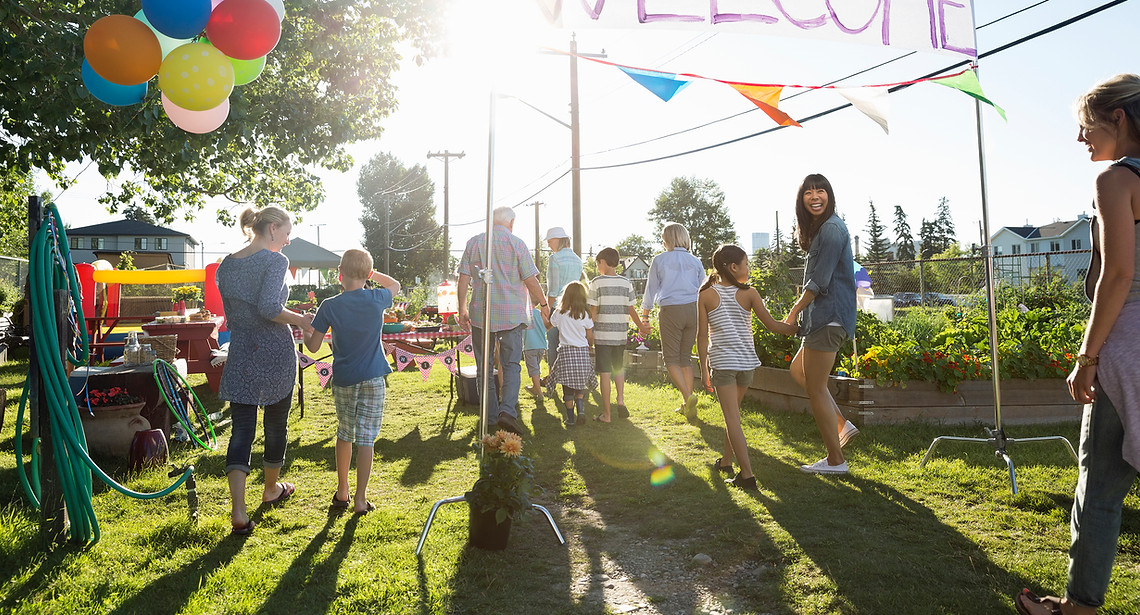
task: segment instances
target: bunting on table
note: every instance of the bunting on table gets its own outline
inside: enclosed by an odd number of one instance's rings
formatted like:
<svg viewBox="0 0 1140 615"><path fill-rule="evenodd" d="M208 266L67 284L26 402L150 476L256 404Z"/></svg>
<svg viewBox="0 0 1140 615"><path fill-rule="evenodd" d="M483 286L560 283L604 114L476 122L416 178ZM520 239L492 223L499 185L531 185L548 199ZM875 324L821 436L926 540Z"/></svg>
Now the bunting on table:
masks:
<svg viewBox="0 0 1140 615"><path fill-rule="evenodd" d="M452 348L438 354L416 354L396 347L393 352L396 362L396 371L402 371L413 364L418 368L423 379L427 380L433 367L437 362L442 364L453 374L457 374L456 359L458 348Z"/></svg>
<svg viewBox="0 0 1140 615"><path fill-rule="evenodd" d="M708 77L691 73L677 73L631 66L578 54L578 58L604 65L616 67L662 100L668 102L671 98L694 80L704 80L722 83L731 87L748 99L780 126L801 126L778 107L783 88L812 89L832 89L849 101L854 107L874 121L887 131L887 112L889 108L885 103L889 88L920 83L928 81L956 89L994 107L1002 117L1006 118L1004 110L984 96L974 70L967 69L955 74L937 77L927 77L900 82L874 84L852 87L828 85L773 84L738 82ZM546 48L551 51L568 55L574 55L562 50Z"/></svg>

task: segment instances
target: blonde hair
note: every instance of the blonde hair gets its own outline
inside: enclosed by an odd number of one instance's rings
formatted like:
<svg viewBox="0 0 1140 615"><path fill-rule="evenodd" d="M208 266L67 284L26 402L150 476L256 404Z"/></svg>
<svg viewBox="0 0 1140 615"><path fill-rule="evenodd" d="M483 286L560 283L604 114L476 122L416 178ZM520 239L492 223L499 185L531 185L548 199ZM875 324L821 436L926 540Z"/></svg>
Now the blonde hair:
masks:
<svg viewBox="0 0 1140 615"><path fill-rule="evenodd" d="M587 288L580 282L576 281L568 284L565 288L559 301L559 311L563 313L569 313L570 317L574 319L581 319L587 317Z"/></svg>
<svg viewBox="0 0 1140 615"><path fill-rule="evenodd" d="M370 276L373 269L374 263L372 255L367 251L359 249L349 249L343 253L339 266L341 277L353 280L365 280Z"/></svg>
<svg viewBox="0 0 1140 615"><path fill-rule="evenodd" d="M268 206L257 210L248 207L240 214L239 223L242 233L251 240L254 236L260 236L264 235L269 226L275 224L279 226L292 223L288 213L280 207Z"/></svg>
<svg viewBox="0 0 1140 615"><path fill-rule="evenodd" d="M571 239L568 237L562 237L560 238L549 240L555 242L553 250L556 252L571 246Z"/></svg>
<svg viewBox="0 0 1140 615"><path fill-rule="evenodd" d="M1110 116L1115 109L1122 109L1126 116L1129 135L1136 141L1140 141L1140 76L1133 74L1118 74L1096 85L1078 99L1075 105L1078 122L1084 129L1089 129L1098 123L1114 123Z"/></svg>
<svg viewBox="0 0 1140 615"><path fill-rule="evenodd" d="M682 225L678 223L669 223L662 229L662 239L664 244L667 249L671 250L675 248L683 248L687 250L691 250L691 240L687 229Z"/></svg>

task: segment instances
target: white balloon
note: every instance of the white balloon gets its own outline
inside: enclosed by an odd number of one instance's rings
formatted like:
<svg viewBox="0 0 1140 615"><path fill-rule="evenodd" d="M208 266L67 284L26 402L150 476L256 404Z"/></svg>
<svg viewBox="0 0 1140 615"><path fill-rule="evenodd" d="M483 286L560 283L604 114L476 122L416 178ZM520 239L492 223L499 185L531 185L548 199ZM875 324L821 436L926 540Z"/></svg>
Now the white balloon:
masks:
<svg viewBox="0 0 1140 615"><path fill-rule="evenodd" d="M185 131L197 134L202 134L211 132L221 126L228 117L230 107L228 98L215 108L203 111L193 111L179 107L169 100L164 92L161 96L161 103L169 119L177 126Z"/></svg>
<svg viewBox="0 0 1140 615"><path fill-rule="evenodd" d="M279 19L283 21L285 14L285 10L283 0L266 0L272 6L279 16Z"/></svg>

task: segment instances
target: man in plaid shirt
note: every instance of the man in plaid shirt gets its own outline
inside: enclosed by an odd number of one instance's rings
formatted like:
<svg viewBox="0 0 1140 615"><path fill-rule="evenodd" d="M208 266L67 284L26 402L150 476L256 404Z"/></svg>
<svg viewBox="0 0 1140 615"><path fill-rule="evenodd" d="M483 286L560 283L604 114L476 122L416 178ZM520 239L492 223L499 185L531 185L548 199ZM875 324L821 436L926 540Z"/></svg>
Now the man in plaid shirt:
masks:
<svg viewBox="0 0 1140 615"><path fill-rule="evenodd" d="M481 388L483 381L483 353L485 317L489 308L492 349L498 348L503 380L502 391L497 395L495 378L489 379L491 389L486 397L488 423L497 423L497 427L522 434L516 407L520 386L523 334L529 323L532 306L537 304L545 319L549 319L549 307L537 278L539 272L524 241L513 234L514 209L501 206L493 211L492 244L492 279L488 309L488 286L479 273L486 267L487 233L481 233L468 241L458 268L459 323L463 326L471 325L477 368L477 382ZM469 286L472 290L470 304L465 303Z"/></svg>

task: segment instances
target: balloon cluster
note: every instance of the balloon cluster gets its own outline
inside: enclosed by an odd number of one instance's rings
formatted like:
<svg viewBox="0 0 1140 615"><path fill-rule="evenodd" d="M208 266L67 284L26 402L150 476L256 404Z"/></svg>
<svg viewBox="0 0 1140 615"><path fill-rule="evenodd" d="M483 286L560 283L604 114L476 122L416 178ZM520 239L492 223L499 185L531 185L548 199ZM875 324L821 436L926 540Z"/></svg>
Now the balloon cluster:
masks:
<svg viewBox="0 0 1140 615"><path fill-rule="evenodd" d="M142 102L147 94L149 81L157 75L163 109L174 124L187 132L202 134L215 130L228 118L229 96L234 86L247 84L258 77L265 65L266 55L278 44L284 12L283 0L142 0L142 8L134 16L114 15L103 17L90 26L84 38L84 59L81 71L83 83L94 97L108 105L125 106Z"/></svg>

